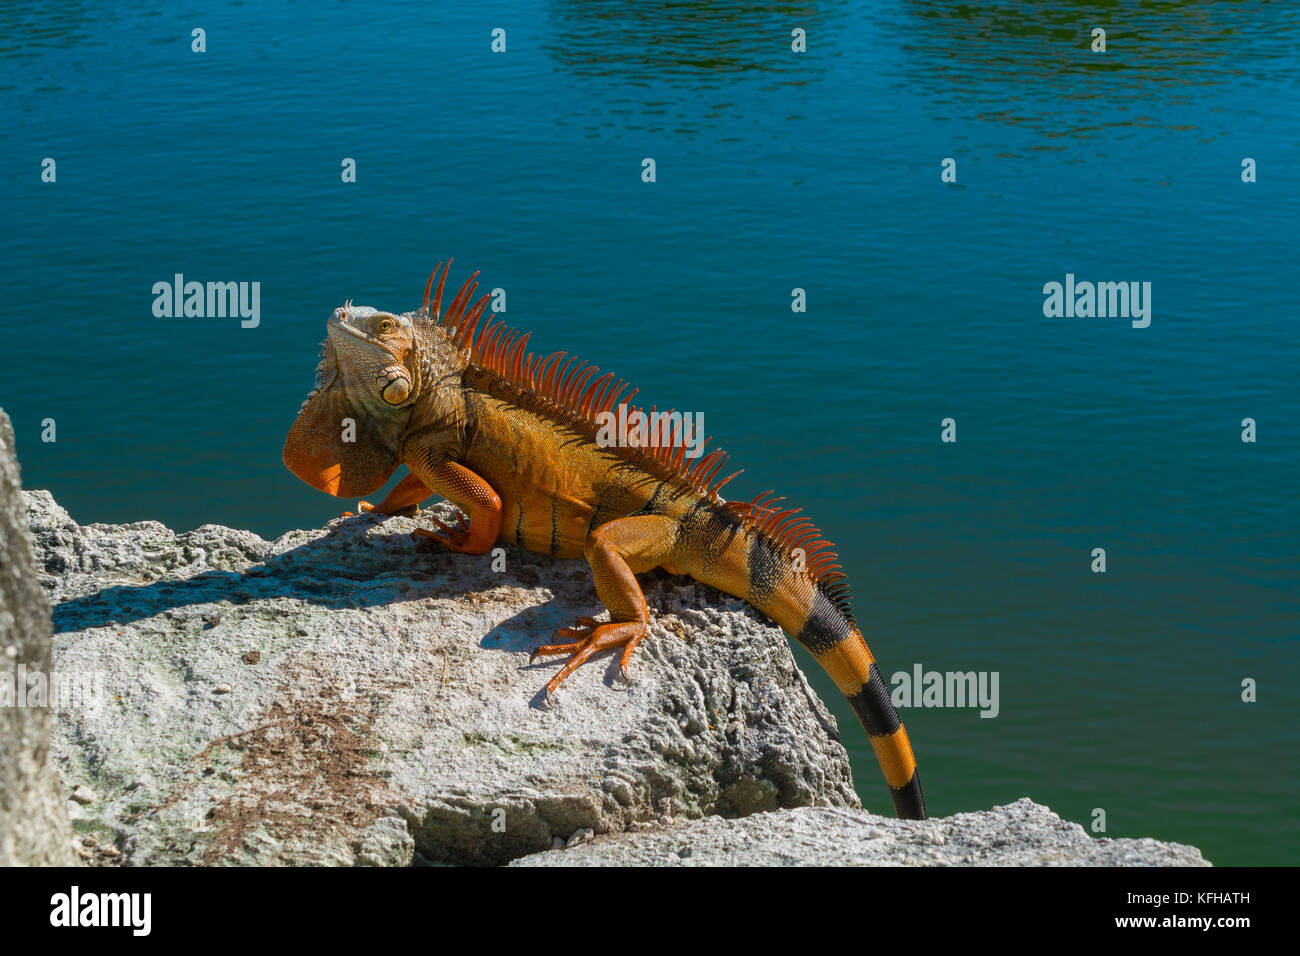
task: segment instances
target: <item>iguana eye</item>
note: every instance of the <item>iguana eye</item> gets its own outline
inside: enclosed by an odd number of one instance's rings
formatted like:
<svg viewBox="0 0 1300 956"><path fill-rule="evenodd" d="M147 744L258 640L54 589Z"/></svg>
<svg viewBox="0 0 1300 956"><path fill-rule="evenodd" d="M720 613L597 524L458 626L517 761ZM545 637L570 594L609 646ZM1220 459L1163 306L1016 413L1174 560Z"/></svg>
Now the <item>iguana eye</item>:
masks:
<svg viewBox="0 0 1300 956"><path fill-rule="evenodd" d="M393 320L385 318L379 321L377 325L377 331L383 335L389 334L396 330L396 324Z"/></svg>

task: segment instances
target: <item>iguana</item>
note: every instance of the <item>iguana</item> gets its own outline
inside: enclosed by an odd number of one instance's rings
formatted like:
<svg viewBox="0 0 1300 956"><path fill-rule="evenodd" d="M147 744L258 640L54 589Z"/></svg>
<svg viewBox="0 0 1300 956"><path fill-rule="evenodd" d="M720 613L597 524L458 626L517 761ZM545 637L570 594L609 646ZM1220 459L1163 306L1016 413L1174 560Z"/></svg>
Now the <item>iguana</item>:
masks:
<svg viewBox="0 0 1300 956"><path fill-rule="evenodd" d="M547 696L596 652L621 647L620 669L625 677L634 649L647 632L648 608L635 575L660 566L750 602L809 650L844 693L866 729L900 818L925 818L924 800L909 739L851 611L846 577L822 533L798 509L779 508L770 491L747 503L724 500L718 493L737 473L715 480L728 456L718 448L687 461L687 436L679 430L657 448L608 443L600 424L637 393L626 383L560 351L541 358L526 350L529 337L491 320L477 328L491 295L472 303L478 272L470 276L441 315L450 261L430 275L420 309L403 315L345 303L329 319L316 381L287 437L282 460L303 481L334 496L355 497L376 491L403 463L411 472L375 507L361 500L357 510L394 515L437 493L464 511L455 528L435 519L436 531L418 531L456 552L483 554L500 541L559 558L586 557L609 622L583 617L531 656L571 655L546 686Z"/></svg>

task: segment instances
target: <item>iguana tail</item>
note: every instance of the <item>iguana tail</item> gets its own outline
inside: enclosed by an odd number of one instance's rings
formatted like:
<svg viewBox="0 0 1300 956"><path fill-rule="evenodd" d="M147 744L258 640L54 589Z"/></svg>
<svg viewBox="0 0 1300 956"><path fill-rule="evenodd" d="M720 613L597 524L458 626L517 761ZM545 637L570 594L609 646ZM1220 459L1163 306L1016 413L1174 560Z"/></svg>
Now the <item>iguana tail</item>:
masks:
<svg viewBox="0 0 1300 956"><path fill-rule="evenodd" d="M924 820L927 811L909 738L890 699L890 692L851 613L846 579L820 532L796 511L778 511L764 495L750 503L713 503L702 509L710 513L708 520L687 521L683 532L698 547L690 549L708 556L691 571L694 577L750 602L796 639L815 657L846 696L864 726L890 791L898 817Z"/></svg>
<svg viewBox="0 0 1300 956"><path fill-rule="evenodd" d="M915 759L907 733L891 701L889 690L859 629L821 590L817 590L803 618L788 624L779 621L818 661L846 696L866 731L887 784L898 816L907 819L925 819L926 810Z"/></svg>

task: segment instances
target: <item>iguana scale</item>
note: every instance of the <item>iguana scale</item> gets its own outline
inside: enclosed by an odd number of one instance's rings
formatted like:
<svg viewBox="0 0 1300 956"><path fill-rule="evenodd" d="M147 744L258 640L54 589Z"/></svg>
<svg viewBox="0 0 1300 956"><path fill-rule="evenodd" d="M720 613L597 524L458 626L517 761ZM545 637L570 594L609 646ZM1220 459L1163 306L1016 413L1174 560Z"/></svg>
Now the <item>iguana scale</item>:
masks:
<svg viewBox="0 0 1300 956"><path fill-rule="evenodd" d="M718 448L687 462L682 437L661 447L606 446L598 440L597 417L627 403L636 390L561 351L541 358L527 351L528 337L491 320L477 328L491 295L472 301L478 273L470 276L442 315L441 302L451 261L431 274L420 309L403 315L346 304L330 317L315 384L285 442L283 461L298 478L337 497L371 494L403 464L411 471L377 507L361 501L357 509L393 515L437 493L469 515L455 528L435 519L436 531L420 531L453 551L482 555L500 541L559 558L586 557L610 621L584 618L535 651L532 657L569 654L569 659L547 684L548 695L594 653L621 646L620 667L625 677L634 648L647 631L648 607L635 575L660 566L750 602L808 649L846 695L866 730L900 817L925 818L925 806L910 742L851 610L846 579L827 540L798 509L779 508L770 491L747 503L727 501L718 493L731 477L716 480L727 456Z"/></svg>

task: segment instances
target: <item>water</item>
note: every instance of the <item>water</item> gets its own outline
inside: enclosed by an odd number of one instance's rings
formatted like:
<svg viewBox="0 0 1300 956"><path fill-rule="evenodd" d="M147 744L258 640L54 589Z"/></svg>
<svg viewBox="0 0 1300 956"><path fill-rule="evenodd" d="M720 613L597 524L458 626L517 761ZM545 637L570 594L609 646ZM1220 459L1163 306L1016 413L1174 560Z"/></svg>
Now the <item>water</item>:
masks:
<svg viewBox="0 0 1300 956"><path fill-rule="evenodd" d="M572 350L635 382L651 402L697 411L745 473L727 489L740 498L774 487L810 512L838 544L868 637L885 670L997 671L1002 699L996 720L966 708L905 710L934 814L982 808L1027 795L1086 825L1103 808L1108 834L1192 842L1217 864L1294 863L1300 840L1297 788L1297 479L1300 475L1295 276L1298 12L1290 3L1143 4L1138 12L1054 1L1015 11L979 4L548 3L211 5L207 10L87 2L0 8L7 321L0 351L0 402L15 419L27 486L49 488L80 522L157 519L182 530L212 521L272 535L336 516L342 504L302 485L280 465L281 442L310 384L326 315L346 298L390 309L413 309L432 264L448 255L508 292L509 316L541 351ZM180 272L193 279L261 282L261 321L154 318L152 286ZM1152 322L1042 316L1044 282L1151 281ZM828 681L801 657L844 729L867 805L886 809L865 737ZM792 27L808 31L808 54L788 52ZM1108 29L1106 54L1088 50L1092 26ZM957 159L957 184L940 183L942 158ZM1094 547L1107 549L1107 574L1089 573ZM507 29L507 54L488 51L495 26ZM790 312L792 288L807 289L808 313ZM958 443L939 442L943 418L957 420ZM1242 679L1258 681L1258 703L1240 702ZM207 54L190 52L192 28L206 29ZM1241 183L1242 158L1258 162L1258 183ZM1239 440L1244 417L1258 421L1258 443ZM57 160L57 183L40 182L42 158ZM344 157L357 159L357 183L339 181ZM657 160L657 183L640 181L642 158ZM56 419L57 443L40 442L44 418Z"/></svg>

